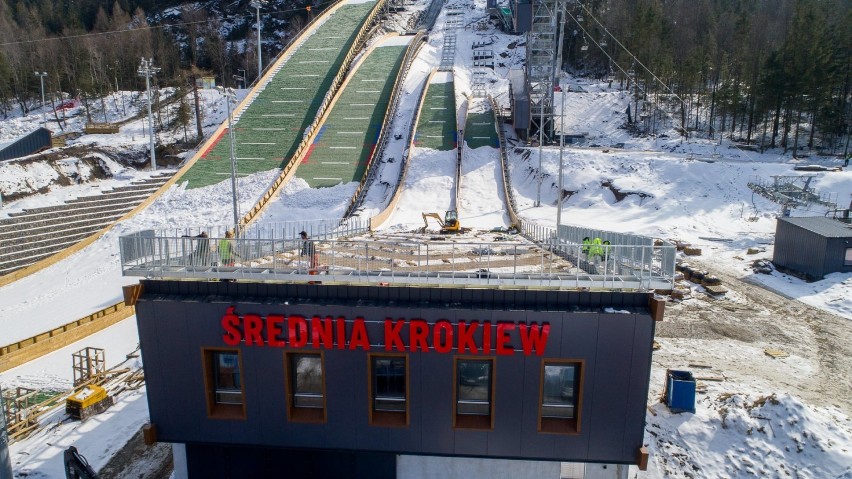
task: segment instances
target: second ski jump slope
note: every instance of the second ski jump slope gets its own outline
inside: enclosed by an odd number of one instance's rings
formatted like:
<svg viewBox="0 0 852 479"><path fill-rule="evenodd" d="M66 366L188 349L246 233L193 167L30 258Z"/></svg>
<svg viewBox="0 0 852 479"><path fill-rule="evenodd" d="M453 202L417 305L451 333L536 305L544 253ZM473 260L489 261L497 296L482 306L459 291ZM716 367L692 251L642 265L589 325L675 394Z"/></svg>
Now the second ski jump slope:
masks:
<svg viewBox="0 0 852 479"><path fill-rule="evenodd" d="M315 118L317 111L366 19L375 5L374 1L356 3L348 2L341 5L280 63L274 66L275 71L264 84L257 87L252 102L234 119L235 153L239 176L282 167L284 162L294 154L306 130ZM201 156L181 178L192 188L215 184L229 177L231 172L229 143L227 129L220 129L214 145L208 146Z"/></svg>

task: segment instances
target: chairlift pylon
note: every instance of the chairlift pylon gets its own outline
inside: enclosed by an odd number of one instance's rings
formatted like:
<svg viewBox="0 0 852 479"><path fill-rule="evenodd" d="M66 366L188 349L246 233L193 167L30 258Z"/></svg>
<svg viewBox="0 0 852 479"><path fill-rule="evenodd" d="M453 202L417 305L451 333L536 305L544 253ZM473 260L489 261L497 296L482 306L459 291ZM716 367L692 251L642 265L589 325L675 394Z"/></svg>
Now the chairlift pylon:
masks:
<svg viewBox="0 0 852 479"><path fill-rule="evenodd" d="M602 37L599 43L600 47L605 47L607 46L607 42L605 37Z"/></svg>
<svg viewBox="0 0 852 479"><path fill-rule="evenodd" d="M584 34L583 40L584 40L583 44L580 48L581 51L587 51L589 48L588 41Z"/></svg>

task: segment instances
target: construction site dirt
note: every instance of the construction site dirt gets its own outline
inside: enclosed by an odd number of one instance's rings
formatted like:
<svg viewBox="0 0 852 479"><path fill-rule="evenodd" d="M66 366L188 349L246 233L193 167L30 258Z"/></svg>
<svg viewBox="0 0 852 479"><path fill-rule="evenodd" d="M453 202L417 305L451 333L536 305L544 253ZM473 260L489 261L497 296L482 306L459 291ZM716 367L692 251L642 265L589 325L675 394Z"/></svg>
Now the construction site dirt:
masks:
<svg viewBox="0 0 852 479"><path fill-rule="evenodd" d="M654 354L654 364L662 368L689 369L710 368L730 384L747 383L765 390L766 394L787 393L803 398L806 402L819 406L836 406L848 415L852 414L852 341L852 322L846 319L769 290L764 286L755 282L750 271L744 276L717 270L705 259L690 258L690 264L714 273L729 290L724 296L718 297L705 294L702 287L691 285L694 293L683 300L670 301L667 306L664 320L657 328L656 337L661 346ZM779 350L789 355L781 358L774 357L766 351ZM727 347L719 348L719 343L725 343Z"/></svg>

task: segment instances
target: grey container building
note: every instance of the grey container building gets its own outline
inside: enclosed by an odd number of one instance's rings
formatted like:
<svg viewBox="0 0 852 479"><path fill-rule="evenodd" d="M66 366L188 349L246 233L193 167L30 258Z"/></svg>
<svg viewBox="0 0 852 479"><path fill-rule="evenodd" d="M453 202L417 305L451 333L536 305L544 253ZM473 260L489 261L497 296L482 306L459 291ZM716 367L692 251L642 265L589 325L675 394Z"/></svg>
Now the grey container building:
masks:
<svg viewBox="0 0 852 479"><path fill-rule="evenodd" d="M150 419L160 441L184 444L188 477L268 477L290 471L294 477L399 477L399 457L435 456L532 461L558 461L625 465L647 462L643 441L655 323L662 319L664 303L649 293L399 286L378 286L143 280L133 296L145 369Z"/></svg>
<svg viewBox="0 0 852 479"><path fill-rule="evenodd" d="M831 273L838 272L852 272L852 228L849 224L828 217L787 217L777 219L773 260L777 267L802 274L809 280L818 280Z"/></svg>
<svg viewBox="0 0 852 479"><path fill-rule="evenodd" d="M51 131L45 128L39 128L30 133L11 142L0 145L0 161L13 159L23 157L35 153L51 146L51 139L52 135Z"/></svg>

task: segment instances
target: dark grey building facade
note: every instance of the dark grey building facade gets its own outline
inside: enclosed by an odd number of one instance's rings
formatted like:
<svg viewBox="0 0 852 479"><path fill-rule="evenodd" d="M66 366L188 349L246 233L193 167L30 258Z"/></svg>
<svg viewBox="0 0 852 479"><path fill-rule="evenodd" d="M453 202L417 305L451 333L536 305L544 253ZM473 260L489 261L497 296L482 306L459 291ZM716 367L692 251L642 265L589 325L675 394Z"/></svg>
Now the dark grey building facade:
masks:
<svg viewBox="0 0 852 479"><path fill-rule="evenodd" d="M773 260L778 267L800 273L810 280L818 280L831 273L838 272L852 272L852 228L850 224L826 217L787 217L777 219Z"/></svg>
<svg viewBox="0 0 852 479"><path fill-rule="evenodd" d="M144 280L135 306L144 362L151 422L160 441L186 444L188 477L260 477L282 471L282 464L301 477L395 477L396 454L626 464L638 464L647 459L642 450L655 322L662 319L663 304L648 293L336 285Z"/></svg>

